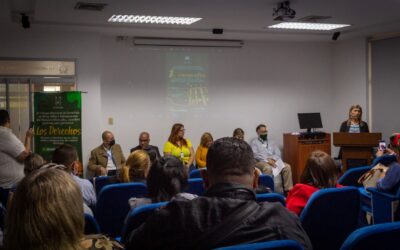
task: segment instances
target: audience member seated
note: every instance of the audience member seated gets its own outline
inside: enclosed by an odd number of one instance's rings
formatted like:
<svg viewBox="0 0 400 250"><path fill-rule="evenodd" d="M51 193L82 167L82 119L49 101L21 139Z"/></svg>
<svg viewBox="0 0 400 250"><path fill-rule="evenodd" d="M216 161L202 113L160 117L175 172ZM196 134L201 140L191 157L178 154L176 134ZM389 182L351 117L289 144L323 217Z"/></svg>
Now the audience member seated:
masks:
<svg viewBox="0 0 400 250"><path fill-rule="evenodd" d="M102 134L103 143L91 151L91 155L89 159L88 169L88 173L90 177L103 176L107 175L112 176L118 175L119 170L123 166L125 162L125 158L120 145L115 143L114 135L109 131L104 131Z"/></svg>
<svg viewBox="0 0 400 250"><path fill-rule="evenodd" d="M181 160L187 169L187 170L191 170L193 168L194 156L195 158L194 151L191 141L184 137L185 129L183 124L178 123L173 125L170 135L167 142L165 143L163 152L165 156L171 155L176 157Z"/></svg>
<svg viewBox="0 0 400 250"><path fill-rule="evenodd" d="M190 200L198 196L191 194L183 192L188 189L188 175L186 170L182 163L179 159L175 157L170 156L168 157L164 157L154 163L151 167L148 176L147 180L148 196L145 198L133 198L129 199L129 203L131 208L133 209L141 205L146 204L166 201L170 201L172 199L185 199Z"/></svg>
<svg viewBox="0 0 400 250"><path fill-rule="evenodd" d="M300 215L312 194L317 191L324 188L328 188L341 187L341 185L337 183L338 173L336 166L332 158L326 153L322 151L317 150L317 151L312 152L307 161L305 167L301 176L300 183L296 184L290 191L286 200L287 208L292 211L298 215Z"/></svg>
<svg viewBox="0 0 400 250"><path fill-rule="evenodd" d="M56 169L41 169L31 173L20 182L17 189L6 219L6 232L4 240L5 249L9 250L28 249L115 249L124 249L118 243L100 235L84 237L84 216L82 206L83 202L81 192L78 186L67 172ZM106 248L105 245L110 245L110 248Z"/></svg>
<svg viewBox="0 0 400 250"><path fill-rule="evenodd" d="M78 154L76 150L73 146L64 144L57 147L53 153L52 158L52 162L56 164L60 164L65 166L68 173L70 173L73 178L79 186L81 190L83 198L85 204L92 208L96 206L96 196L93 185L90 181L81 178L75 175L75 166L78 161Z"/></svg>
<svg viewBox="0 0 400 250"><path fill-rule="evenodd" d="M239 128L236 128L233 132L233 137L237 139L244 140L244 133L243 129Z"/></svg>
<svg viewBox="0 0 400 250"><path fill-rule="evenodd" d="M206 168L206 158L208 150L208 149L213 142L213 138L211 134L207 132L201 136L201 139L200 144L198 147L196 151L196 166L198 169L205 168Z"/></svg>
<svg viewBox="0 0 400 250"><path fill-rule="evenodd" d="M155 160L157 160L161 158L158 147L149 144L150 142L150 134L147 132L141 132L139 136L139 145L133 148L131 148L130 153L134 152L136 150L145 150L149 155L150 157L154 152L155 156Z"/></svg>
<svg viewBox="0 0 400 250"><path fill-rule="evenodd" d="M400 133L395 133L390 136L390 142L388 146L385 150L378 149L376 153L376 157L380 157L384 155L394 155L396 156L398 161L400 160L399 154L400 148Z"/></svg>
<svg viewBox="0 0 400 250"><path fill-rule="evenodd" d="M33 134L33 130L29 129L26 133L25 140L24 144L14 135L11 129L10 117L8 111L4 110L0 110L0 187L6 190L8 190L18 183L24 176L24 162L25 158L29 156L31 149L31 141ZM8 197L0 197L0 198L4 205ZM9 192L5 192L0 194L2 196Z"/></svg>
<svg viewBox="0 0 400 250"><path fill-rule="evenodd" d="M24 161L24 174L25 176L32 172L33 171L40 169L40 167L46 163L44 159L38 154L34 153L31 153ZM6 204L8 210L11 203L11 201L13 198L14 193L16 189L17 185L14 185L10 190L8 196L8 200Z"/></svg>
<svg viewBox="0 0 400 250"><path fill-rule="evenodd" d="M254 156L257 161L256 167L260 169L264 174L272 175L273 173L272 168L280 167L276 164L282 164L283 166L280 175L282 178L282 185L285 196L292 187L293 187L292 174L291 168L289 164L283 162L281 158L281 152L277 145L272 141L268 139L268 131L266 125L261 124L257 126L256 130L258 137L253 139L251 142L251 146L254 153Z"/></svg>
<svg viewBox="0 0 400 250"><path fill-rule="evenodd" d="M200 249L210 249L225 246L253 242L258 242L270 240L289 239L297 241L306 249L312 249L310 241L297 217L286 209L279 203L257 203L255 193L253 189L257 184L258 175L256 175L254 166L255 162L251 147L244 141L230 137L217 140L210 146L207 156L207 170L202 171L207 191L204 196L189 201L176 199L150 216L144 224L130 233L126 249L189 249L193 248Z"/></svg>
<svg viewBox="0 0 400 250"><path fill-rule="evenodd" d="M35 153L32 153L25 159L24 164L24 172L25 176L35 170L40 169L40 167L46 163L46 161L40 155Z"/></svg>
<svg viewBox="0 0 400 250"><path fill-rule="evenodd" d="M397 162L395 162L391 164L386 172L385 176L377 182L377 189L387 193L396 194L397 191L400 187L400 164Z"/></svg>
<svg viewBox="0 0 400 250"><path fill-rule="evenodd" d="M149 156L147 152L143 150L134 150L129 156L126 162L126 165L122 167L120 174L120 178L121 182L137 182L146 183L146 180L149 172L150 166L150 160Z"/></svg>

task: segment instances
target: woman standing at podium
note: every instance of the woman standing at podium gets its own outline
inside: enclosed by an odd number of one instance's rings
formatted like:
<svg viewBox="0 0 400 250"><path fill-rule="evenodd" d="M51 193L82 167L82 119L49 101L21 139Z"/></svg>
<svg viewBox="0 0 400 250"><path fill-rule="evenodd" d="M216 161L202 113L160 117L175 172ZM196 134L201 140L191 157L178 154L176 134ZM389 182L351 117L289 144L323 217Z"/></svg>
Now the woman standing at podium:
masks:
<svg viewBox="0 0 400 250"><path fill-rule="evenodd" d="M340 128L340 132L357 133L369 133L369 128L367 123L366 122L362 120L362 109L360 105L354 105L350 107L348 119L342 123ZM354 159L350 159L347 161L348 167L353 166L351 167L365 165L367 161L363 160ZM340 149L338 157L338 159L342 159L342 149Z"/></svg>
<svg viewBox="0 0 400 250"><path fill-rule="evenodd" d="M360 105L354 105L350 107L349 114L349 118L341 124L340 131L341 132L358 133L369 132L369 128L367 123L366 122L362 120L362 109Z"/></svg>

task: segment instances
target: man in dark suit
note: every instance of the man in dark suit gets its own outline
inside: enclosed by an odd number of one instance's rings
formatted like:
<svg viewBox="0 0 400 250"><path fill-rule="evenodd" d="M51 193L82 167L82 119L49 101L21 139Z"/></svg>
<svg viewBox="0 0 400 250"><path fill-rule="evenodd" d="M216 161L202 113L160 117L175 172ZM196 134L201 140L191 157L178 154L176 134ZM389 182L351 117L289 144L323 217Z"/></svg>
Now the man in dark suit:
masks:
<svg viewBox="0 0 400 250"><path fill-rule="evenodd" d="M150 136L148 132L141 132L139 136L139 145L135 147L130 150L131 153L137 150L144 150L148 153L152 163L153 161L161 158L159 151L159 150L157 146L150 145Z"/></svg>
<svg viewBox="0 0 400 250"><path fill-rule="evenodd" d="M88 168L88 172L91 177L96 176L101 176L106 175L113 176L117 174L121 168L121 166L125 164L125 159L120 145L115 143L114 135L109 131L103 131L102 136L103 143L91 151L91 155L89 161Z"/></svg>

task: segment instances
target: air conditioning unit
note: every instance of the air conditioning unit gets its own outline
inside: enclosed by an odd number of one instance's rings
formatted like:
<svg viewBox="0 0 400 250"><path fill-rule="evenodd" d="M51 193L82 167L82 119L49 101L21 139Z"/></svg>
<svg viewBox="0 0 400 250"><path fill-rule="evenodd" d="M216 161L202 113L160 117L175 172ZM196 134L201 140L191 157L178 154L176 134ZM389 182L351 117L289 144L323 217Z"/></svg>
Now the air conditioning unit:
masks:
<svg viewBox="0 0 400 250"><path fill-rule="evenodd" d="M161 38L139 37L133 37L133 44L136 46L171 46L194 47L219 47L240 48L244 46L244 42L240 40L228 40L206 39L193 39L171 38Z"/></svg>

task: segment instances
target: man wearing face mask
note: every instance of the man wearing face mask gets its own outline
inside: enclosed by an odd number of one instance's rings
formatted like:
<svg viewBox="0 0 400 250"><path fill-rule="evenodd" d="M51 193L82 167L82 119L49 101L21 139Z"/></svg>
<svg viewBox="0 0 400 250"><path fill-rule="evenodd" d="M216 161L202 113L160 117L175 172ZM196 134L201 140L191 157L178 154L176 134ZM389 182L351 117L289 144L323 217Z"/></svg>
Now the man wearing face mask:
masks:
<svg viewBox="0 0 400 250"><path fill-rule="evenodd" d="M282 178L282 186L284 194L287 194L288 192L293 186L291 167L287 163L283 163L281 159L281 152L277 145L272 141L268 139L268 131L266 125L262 124L257 126L256 130L258 137L253 139L250 144L253 150L254 156L257 161L256 167L260 169L264 174L272 175L274 167L275 169L281 161L284 166L279 174Z"/></svg>
<svg viewBox="0 0 400 250"><path fill-rule="evenodd" d="M109 131L103 131L102 136L103 143L91 151L91 155L89 160L88 169L89 175L90 177L95 176L102 176L106 175L111 176L115 176L125 162L125 158L120 145L115 143L114 135Z"/></svg>

